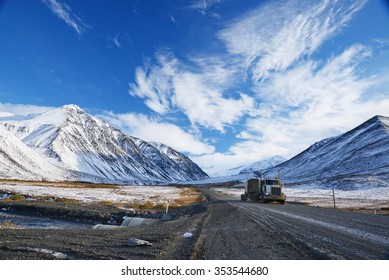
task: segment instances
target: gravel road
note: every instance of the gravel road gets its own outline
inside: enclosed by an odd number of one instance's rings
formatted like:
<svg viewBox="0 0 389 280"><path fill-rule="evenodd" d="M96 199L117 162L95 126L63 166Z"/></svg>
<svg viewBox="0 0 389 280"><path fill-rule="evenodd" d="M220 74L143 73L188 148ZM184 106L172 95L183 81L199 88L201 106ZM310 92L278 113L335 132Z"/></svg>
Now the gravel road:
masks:
<svg viewBox="0 0 389 280"><path fill-rule="evenodd" d="M282 205L276 204L262 204L238 201L207 188L200 189L208 198L208 202L177 210L172 221L162 222L156 225L132 228L120 228L112 230L99 230L82 227L47 229L28 228L24 229L0 229L0 259L148 259L322 259L389 259L389 216L368 214L291 204ZM34 210L29 214L75 219L92 224L106 222L113 217L119 220L125 213L116 209L94 205L44 204L36 204L16 203L10 204L0 203L0 207L13 208L15 213L28 214L30 208ZM130 238L137 238L151 242L153 246L128 247L127 243Z"/></svg>
<svg viewBox="0 0 389 280"><path fill-rule="evenodd" d="M215 193L209 190L202 191L214 199L215 203L210 208L209 215L205 222L199 239L203 240L201 253L197 256L204 259L340 259L389 259L389 216L376 215L292 204L287 205L251 203L234 200L219 193Z"/></svg>

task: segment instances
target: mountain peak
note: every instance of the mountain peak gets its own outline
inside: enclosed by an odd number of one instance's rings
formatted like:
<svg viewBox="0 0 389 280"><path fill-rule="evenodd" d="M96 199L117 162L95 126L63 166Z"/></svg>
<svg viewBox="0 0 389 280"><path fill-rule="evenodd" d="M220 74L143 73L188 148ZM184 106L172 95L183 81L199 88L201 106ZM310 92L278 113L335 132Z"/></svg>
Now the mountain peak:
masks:
<svg viewBox="0 0 389 280"><path fill-rule="evenodd" d="M376 115L376 116L372 118L372 120L377 121L384 126L388 128L389 128L389 117L384 116L380 115Z"/></svg>
<svg viewBox="0 0 389 280"><path fill-rule="evenodd" d="M72 113L79 112L77 113L84 112L84 110L83 110L78 106L74 104L67 104L69 105L64 105L58 108L58 109L63 110L65 110Z"/></svg>

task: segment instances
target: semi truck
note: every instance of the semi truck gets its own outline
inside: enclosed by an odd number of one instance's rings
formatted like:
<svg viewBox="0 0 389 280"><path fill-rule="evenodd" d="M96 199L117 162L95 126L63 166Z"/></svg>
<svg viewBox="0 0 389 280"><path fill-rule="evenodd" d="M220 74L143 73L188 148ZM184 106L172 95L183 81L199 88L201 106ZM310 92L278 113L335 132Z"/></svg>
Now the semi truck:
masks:
<svg viewBox="0 0 389 280"><path fill-rule="evenodd" d="M248 201L262 202L262 203L275 201L276 202L280 202L281 204L285 204L286 196L283 191L284 185L279 178L269 179L271 178L264 178L252 178L247 181L245 185L245 193L241 195L241 200L244 201L250 200Z"/></svg>

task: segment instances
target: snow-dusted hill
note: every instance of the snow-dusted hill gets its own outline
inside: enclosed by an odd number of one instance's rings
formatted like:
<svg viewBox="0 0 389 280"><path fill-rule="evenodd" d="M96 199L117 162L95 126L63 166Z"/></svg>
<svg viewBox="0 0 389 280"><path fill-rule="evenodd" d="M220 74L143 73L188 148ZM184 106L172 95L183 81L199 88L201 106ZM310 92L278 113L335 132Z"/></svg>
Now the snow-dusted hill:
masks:
<svg viewBox="0 0 389 280"><path fill-rule="evenodd" d="M273 176L279 172L284 180L289 183L309 184L315 182L326 185L336 184L339 187L346 189L362 186L389 186L389 118L382 116L375 116L364 123L353 129L336 137L328 138L314 144L304 151L287 161L266 171L266 175Z"/></svg>
<svg viewBox="0 0 389 280"><path fill-rule="evenodd" d="M203 179L209 177L203 171L186 156L164 145L155 143L150 144L140 139L129 136L105 122L88 114L75 105L68 105L37 115L33 115L23 118L12 118L0 120L0 124L29 147L48 160L54 165L66 170L77 172L78 180L85 180L89 181L93 178L101 178L113 181L120 181L136 183L148 183L180 181Z"/></svg>
<svg viewBox="0 0 389 280"><path fill-rule="evenodd" d="M4 128L0 126L0 178L14 179L43 180L52 180L69 179L69 174L48 162L46 159L28 147L21 141Z"/></svg>

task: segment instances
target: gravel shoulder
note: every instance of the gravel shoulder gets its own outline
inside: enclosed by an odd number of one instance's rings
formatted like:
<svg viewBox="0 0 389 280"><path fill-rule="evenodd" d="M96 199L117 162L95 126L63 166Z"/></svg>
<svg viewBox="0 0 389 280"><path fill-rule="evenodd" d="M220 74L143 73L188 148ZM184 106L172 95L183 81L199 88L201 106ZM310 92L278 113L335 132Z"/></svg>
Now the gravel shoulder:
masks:
<svg viewBox="0 0 389 280"><path fill-rule="evenodd" d="M97 205L91 205L36 202L32 203L22 202L0 202L0 208L13 209L14 213L44 216L69 220L75 220L90 223L90 228L44 229L0 229L0 259L24 260L51 259L75 259L79 260L96 259L110 260L133 259L139 260L164 259L190 259L197 236L197 232L206 214L206 208L200 204L178 209L172 211L173 220L146 226L129 228L123 227L108 230L98 229L92 229L93 224L106 223L110 221L121 220L124 215L131 215L131 213L112 207ZM152 243L152 246L128 247L127 243L130 238L142 239ZM161 217L162 212L150 213L143 211L138 216L153 218ZM188 231L194 235L189 239L182 236Z"/></svg>

